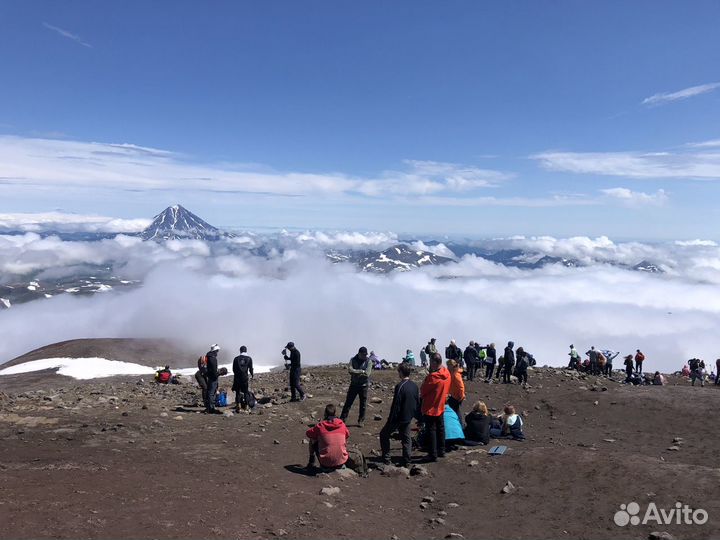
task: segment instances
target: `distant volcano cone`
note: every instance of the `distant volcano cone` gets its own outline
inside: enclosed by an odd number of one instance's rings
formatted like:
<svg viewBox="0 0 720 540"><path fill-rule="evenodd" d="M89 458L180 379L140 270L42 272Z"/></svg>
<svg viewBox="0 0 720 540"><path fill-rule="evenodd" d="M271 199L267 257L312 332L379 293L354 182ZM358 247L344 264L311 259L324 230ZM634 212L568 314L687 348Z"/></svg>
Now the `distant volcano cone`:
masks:
<svg viewBox="0 0 720 540"><path fill-rule="evenodd" d="M145 240L195 239L206 240L216 240L228 235L217 228L209 224L180 205L175 205L167 208L162 212L154 217L153 222L139 235Z"/></svg>

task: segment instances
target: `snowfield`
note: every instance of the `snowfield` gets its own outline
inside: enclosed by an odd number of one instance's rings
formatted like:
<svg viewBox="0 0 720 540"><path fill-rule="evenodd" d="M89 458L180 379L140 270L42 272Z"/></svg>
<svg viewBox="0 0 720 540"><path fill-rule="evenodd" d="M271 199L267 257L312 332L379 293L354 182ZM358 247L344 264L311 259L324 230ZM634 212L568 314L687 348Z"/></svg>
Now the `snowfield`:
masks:
<svg viewBox="0 0 720 540"><path fill-rule="evenodd" d="M34 372L50 369L57 369L57 374L74 378L80 380L84 380L123 375L154 375L155 371L163 366L155 368L138 364L93 357L91 358L52 358L35 360L19 364L0 370L0 376ZM172 374L193 377L198 368L190 368L174 369L171 365ZM256 366L255 373L269 372L271 368L267 366ZM227 368L232 374L232 364L224 364L218 366Z"/></svg>

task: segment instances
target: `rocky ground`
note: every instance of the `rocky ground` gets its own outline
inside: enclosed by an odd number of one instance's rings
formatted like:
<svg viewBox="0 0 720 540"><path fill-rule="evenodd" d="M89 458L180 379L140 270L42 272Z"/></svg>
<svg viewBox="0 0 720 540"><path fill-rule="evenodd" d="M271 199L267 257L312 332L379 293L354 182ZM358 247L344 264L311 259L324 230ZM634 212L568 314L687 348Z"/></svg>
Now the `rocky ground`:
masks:
<svg viewBox="0 0 720 540"><path fill-rule="evenodd" d="M553 369L537 369L530 374L532 388L470 382L464 412L478 397L497 410L512 402L525 417L527 442L503 441L511 448L504 456L490 457L483 448L463 448L413 472L395 467L372 470L367 479L346 473L307 475L300 469L307 461L305 430L319 418L326 403L342 403L348 377L343 366L306 369L304 379L311 398L302 403L288 403L285 372L257 375L253 390L267 402L251 414L204 415L196 405L200 394L192 383L167 387L129 377L80 382L47 372L0 377L0 524L0 538L273 538L647 538L652 531L665 531L679 538L720 538L719 441L712 427L719 396L717 387L693 388L686 381L672 376L667 387L627 387L609 379L580 376ZM613 517L621 505L635 501L644 509L651 502L670 510L678 501L709 512L706 525L615 525ZM355 426L357 407L348 422L352 440L372 461L378 452L377 436L388 410L396 374L390 371L375 373L368 419L363 429ZM230 379L221 384L229 390Z"/></svg>

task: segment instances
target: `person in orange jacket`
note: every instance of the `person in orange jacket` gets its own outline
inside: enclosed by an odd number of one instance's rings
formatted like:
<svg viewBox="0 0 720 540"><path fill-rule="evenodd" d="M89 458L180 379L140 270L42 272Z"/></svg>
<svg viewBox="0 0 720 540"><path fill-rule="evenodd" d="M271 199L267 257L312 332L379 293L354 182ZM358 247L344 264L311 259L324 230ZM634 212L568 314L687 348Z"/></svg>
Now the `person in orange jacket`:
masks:
<svg viewBox="0 0 720 540"><path fill-rule="evenodd" d="M434 462L439 457L444 457L445 451L445 441L444 414L446 400L450 389L450 373L442 364L442 357L438 352L431 354L429 372L420 389L421 405L421 411L427 435L428 449L428 460Z"/></svg>
<svg viewBox="0 0 720 540"><path fill-rule="evenodd" d="M458 362L454 360L447 360L447 366L451 377L449 391L449 396L446 404L451 407L460 418L460 406L466 396L465 391L465 387L462 375L463 370L459 366Z"/></svg>

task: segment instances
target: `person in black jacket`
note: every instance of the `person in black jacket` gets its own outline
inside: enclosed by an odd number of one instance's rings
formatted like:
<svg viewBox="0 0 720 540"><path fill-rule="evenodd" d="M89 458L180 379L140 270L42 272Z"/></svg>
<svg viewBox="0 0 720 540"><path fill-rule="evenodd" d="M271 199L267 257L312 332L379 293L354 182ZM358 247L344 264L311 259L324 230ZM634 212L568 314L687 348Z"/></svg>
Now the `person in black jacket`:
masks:
<svg viewBox="0 0 720 540"><path fill-rule="evenodd" d="M518 347L517 352L517 362L515 368L515 373L518 380L518 384L522 384L524 387L527 386L528 378L528 368L530 364L529 359L529 354L525 352L523 347Z"/></svg>
<svg viewBox="0 0 720 540"><path fill-rule="evenodd" d="M411 459L412 445L410 430L412 419L421 420L419 390L417 385L409 379L412 369L407 363L401 363L398 367L398 373L401 380L395 387L393 398L388 419L379 436L382 454L382 458L386 463L390 464L390 436L396 429L400 433L402 444L402 466L409 465Z"/></svg>
<svg viewBox="0 0 720 540"><path fill-rule="evenodd" d="M513 349L515 343L509 340L508 344L504 350L503 365L503 384L507 384L511 383L511 375L513 371L513 367L515 363L515 357Z"/></svg>
<svg viewBox="0 0 720 540"><path fill-rule="evenodd" d="M477 368L478 354L475 345L474 341L470 341L463 354L467 372L467 380L470 381L474 380L475 372Z"/></svg>
<svg viewBox="0 0 720 540"><path fill-rule="evenodd" d="M289 378L289 383L291 394L291 401L304 401L306 398L305 393L300 382L301 374L301 356L300 352L295 346L294 342L288 342L285 349L282 352L284 359L290 363ZM288 350L290 354L288 355Z"/></svg>
<svg viewBox="0 0 720 540"><path fill-rule="evenodd" d="M232 389L235 393L235 412L239 412L241 407L246 409L250 400L249 397L249 380L254 377L253 363L252 358L248 355L246 346L241 346L239 355L234 358L232 370L233 368L234 379Z"/></svg>
<svg viewBox="0 0 720 540"><path fill-rule="evenodd" d="M477 401L474 405L472 410L465 418L466 423L465 434L466 440L477 442L488 445L490 437L490 418L487 407L483 401Z"/></svg>
<svg viewBox="0 0 720 540"><path fill-rule="evenodd" d="M370 385L370 375L372 368L368 355L367 347L362 346L355 356L351 358L348 369L351 379L350 383L340 418L345 423L356 397L360 396L360 405L358 421L358 427L363 427L365 419L369 385Z"/></svg>
<svg viewBox="0 0 720 540"><path fill-rule="evenodd" d="M486 361L486 369L485 376L486 382L491 383L493 375L497 361L497 354L494 343L490 343L486 348L486 352L487 356Z"/></svg>
<svg viewBox="0 0 720 540"><path fill-rule="evenodd" d="M215 414L220 412L215 407L215 397L218 387L218 380L219 376L218 367L217 355L220 348L217 344L213 344L206 356L207 361L205 374L207 382L207 389L205 397L205 407L206 413Z"/></svg>

